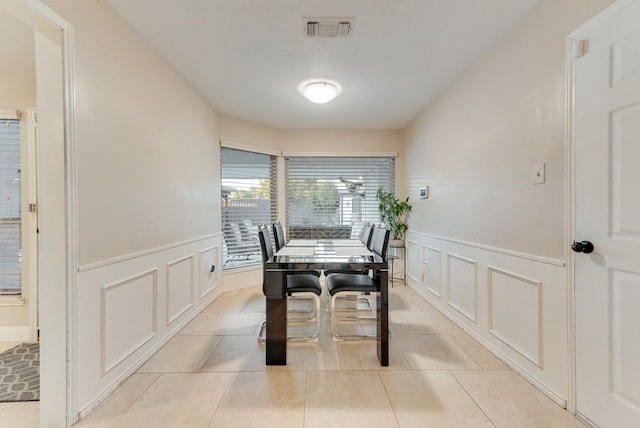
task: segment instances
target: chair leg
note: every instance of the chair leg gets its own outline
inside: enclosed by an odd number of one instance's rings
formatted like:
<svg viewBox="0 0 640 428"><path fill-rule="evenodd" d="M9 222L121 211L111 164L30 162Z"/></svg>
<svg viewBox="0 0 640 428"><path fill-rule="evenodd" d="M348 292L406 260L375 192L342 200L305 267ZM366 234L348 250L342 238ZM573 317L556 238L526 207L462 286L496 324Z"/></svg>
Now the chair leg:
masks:
<svg viewBox="0 0 640 428"><path fill-rule="evenodd" d="M315 320L315 331L311 334L307 336L288 336L288 340L295 341L313 341L317 340L320 330L320 297L314 293L308 293L309 297L297 297L298 299L307 300L312 297L314 306L314 310L309 311L299 310L293 310L292 313L305 313L309 315L305 317L289 316L289 310L287 311L288 325L312 325L311 321ZM258 332L257 339L260 343L266 341L265 333L266 335L266 321L263 321ZM293 298L289 297L287 303L289 307L289 301Z"/></svg>
<svg viewBox="0 0 640 428"><path fill-rule="evenodd" d="M376 321L376 317L357 316L357 311L344 311L336 310L336 301L340 293L337 293L331 297L331 304L330 308L331 312L331 323L330 327L334 340L338 341L349 340L358 340L376 338L376 335L339 335L336 328L336 324L341 323L353 323L358 324L362 321ZM350 315L344 318L337 317L337 312L345 312Z"/></svg>

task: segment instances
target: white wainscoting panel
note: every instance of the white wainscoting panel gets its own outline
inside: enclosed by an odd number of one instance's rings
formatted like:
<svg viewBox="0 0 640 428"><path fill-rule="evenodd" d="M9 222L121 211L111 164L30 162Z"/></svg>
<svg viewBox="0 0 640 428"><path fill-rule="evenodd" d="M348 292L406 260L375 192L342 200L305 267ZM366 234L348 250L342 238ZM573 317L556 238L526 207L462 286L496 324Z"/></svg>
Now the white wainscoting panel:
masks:
<svg viewBox="0 0 640 428"><path fill-rule="evenodd" d="M568 370L567 366L568 338L567 300L565 262L560 260L444 237L433 236L410 230L406 238L417 244L407 249L419 254L408 254L409 272L420 271L420 276L408 278L408 285L496 355L538 387L560 405L565 405L568 392Z"/></svg>
<svg viewBox="0 0 640 428"><path fill-rule="evenodd" d="M200 251L200 260L199 264L200 268L200 273L199 290L198 294L200 299L204 298L210 293L219 285L220 279L221 265L219 265L218 261L220 254L220 247L216 245L204 249Z"/></svg>
<svg viewBox="0 0 640 428"><path fill-rule="evenodd" d="M212 283L218 283L216 278L201 275L202 270L210 270L211 264L221 266L220 251L221 233L127 255L79 267L76 306L78 311L76 352L77 364L76 385L71 385L80 416L84 416L139 367L222 292L221 287L212 288ZM200 283L206 279L207 284Z"/></svg>
<svg viewBox="0 0 640 428"><path fill-rule="evenodd" d="M406 240L406 247L405 256L407 259L406 267L407 271L407 282L410 278L414 281L418 281L420 276L421 276L419 260L419 251L418 244L414 241Z"/></svg>
<svg viewBox="0 0 640 428"><path fill-rule="evenodd" d="M477 261L455 254L447 253L448 267L448 304L457 311L475 323L477 320Z"/></svg>
<svg viewBox="0 0 640 428"><path fill-rule="evenodd" d="M423 259L424 279L426 290L430 292L440 299L441 296L441 276L442 254L441 250L423 244Z"/></svg>
<svg viewBox="0 0 640 428"><path fill-rule="evenodd" d="M103 287L101 295L102 354L101 359L102 375L106 374L153 338L156 334L157 294L157 270L154 269Z"/></svg>
<svg viewBox="0 0 640 428"><path fill-rule="evenodd" d="M611 357L612 393L620 399L640 407L640 373L637 368L640 360L640 345L638 341L638 333L637 329L640 324L640 315L638 311L638 302L640 302L640 275L632 272L628 272L612 269L610 273L611 277L609 291L611 318L611 341L609 353Z"/></svg>
<svg viewBox="0 0 640 428"><path fill-rule="evenodd" d="M509 272L493 266L488 266L489 314L489 330L491 334L515 350L542 369L542 348L543 344L542 317L542 282Z"/></svg>
<svg viewBox="0 0 640 428"><path fill-rule="evenodd" d="M177 260L167 263L167 272L166 293L167 297L166 312L167 325L172 323L194 305L194 255L190 254Z"/></svg>

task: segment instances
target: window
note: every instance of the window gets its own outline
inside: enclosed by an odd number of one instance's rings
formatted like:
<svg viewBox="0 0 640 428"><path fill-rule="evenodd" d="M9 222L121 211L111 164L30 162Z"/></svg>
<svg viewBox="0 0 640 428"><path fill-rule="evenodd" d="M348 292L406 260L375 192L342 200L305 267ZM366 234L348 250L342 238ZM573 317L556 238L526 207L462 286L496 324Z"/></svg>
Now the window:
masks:
<svg viewBox="0 0 640 428"><path fill-rule="evenodd" d="M261 264L261 254L257 232L257 226L273 222L277 217L277 160L275 156L231 148L221 147L222 227L224 236L223 259L224 269L231 269Z"/></svg>
<svg viewBox="0 0 640 428"><path fill-rule="evenodd" d="M288 239L303 238L348 238L357 236L366 222L379 222L378 204L375 197L377 189L381 187L386 191L395 191L395 158L391 157L286 157L286 203L287 235Z"/></svg>
<svg viewBox="0 0 640 428"><path fill-rule="evenodd" d="M22 244L21 183L20 140L20 124L18 120L0 118L0 296L20 296L22 285Z"/></svg>

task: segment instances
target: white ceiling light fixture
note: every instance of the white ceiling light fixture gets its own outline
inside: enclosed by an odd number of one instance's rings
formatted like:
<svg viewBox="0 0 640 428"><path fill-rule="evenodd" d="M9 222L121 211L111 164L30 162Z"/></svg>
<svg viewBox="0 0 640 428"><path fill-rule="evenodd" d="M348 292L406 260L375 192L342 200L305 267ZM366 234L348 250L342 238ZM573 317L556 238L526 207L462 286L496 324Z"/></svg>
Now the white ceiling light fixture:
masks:
<svg viewBox="0 0 640 428"><path fill-rule="evenodd" d="M312 102L320 104L326 103L336 98L342 91L342 87L338 82L327 79L312 79L301 82L298 86L298 91L307 99Z"/></svg>

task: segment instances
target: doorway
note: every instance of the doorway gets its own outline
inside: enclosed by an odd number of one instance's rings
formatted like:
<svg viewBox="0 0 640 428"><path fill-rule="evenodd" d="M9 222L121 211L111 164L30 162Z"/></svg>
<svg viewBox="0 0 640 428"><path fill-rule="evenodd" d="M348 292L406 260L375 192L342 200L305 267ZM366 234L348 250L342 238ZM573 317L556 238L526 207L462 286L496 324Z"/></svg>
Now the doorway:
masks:
<svg viewBox="0 0 640 428"><path fill-rule="evenodd" d="M73 120L72 95L73 51L73 30L71 26L40 1L18 2L7 0L0 0L0 12L5 12L30 28L34 38L36 92L35 100L38 111L37 136L38 182L38 256L37 263L39 275L38 288L40 339L40 426L65 427L74 422L73 377L74 357L73 348L69 345L75 331L70 301L74 295L76 265L75 260L75 188L73 180L75 176L75 159L72 128Z"/></svg>

